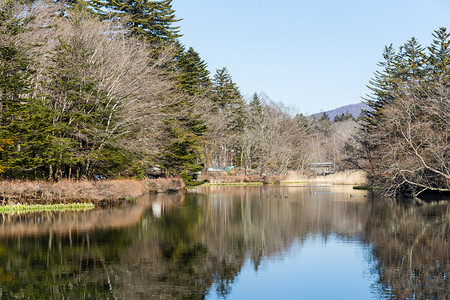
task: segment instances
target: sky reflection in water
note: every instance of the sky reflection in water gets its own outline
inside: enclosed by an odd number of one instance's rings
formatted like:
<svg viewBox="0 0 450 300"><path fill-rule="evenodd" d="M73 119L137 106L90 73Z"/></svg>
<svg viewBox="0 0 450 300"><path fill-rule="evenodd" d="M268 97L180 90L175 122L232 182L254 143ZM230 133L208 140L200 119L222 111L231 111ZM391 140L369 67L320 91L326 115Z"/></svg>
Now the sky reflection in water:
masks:
<svg viewBox="0 0 450 300"><path fill-rule="evenodd" d="M246 261L228 299L359 299L377 299L371 286L377 277L370 274L370 268L366 258L370 255L368 248L360 242L343 239L335 235L331 235L325 238L320 235L308 235L303 243L295 241L291 248L287 253L263 260L261 266L256 270L250 260ZM221 299L219 295L213 291L206 299Z"/></svg>

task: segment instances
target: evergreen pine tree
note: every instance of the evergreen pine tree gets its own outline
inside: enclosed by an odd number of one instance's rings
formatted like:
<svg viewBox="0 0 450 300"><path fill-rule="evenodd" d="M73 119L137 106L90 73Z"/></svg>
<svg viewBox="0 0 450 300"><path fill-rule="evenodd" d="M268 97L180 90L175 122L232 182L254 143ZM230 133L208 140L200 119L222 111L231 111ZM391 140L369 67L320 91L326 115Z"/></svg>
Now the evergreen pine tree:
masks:
<svg viewBox="0 0 450 300"><path fill-rule="evenodd" d="M232 80L231 76L228 71L226 67L216 70L216 74L214 75L213 84L213 93L214 91L213 101L217 103L221 107L229 106L237 101L241 101L242 97L236 85Z"/></svg>
<svg viewBox="0 0 450 300"><path fill-rule="evenodd" d="M207 64L202 60L197 52L191 47L186 51L182 53L177 61L176 66L176 77L178 86L180 90L186 93L191 96L196 95L202 94L208 91L210 87L211 83L209 76L209 72L207 69Z"/></svg>
<svg viewBox="0 0 450 300"><path fill-rule="evenodd" d="M176 103L168 107L166 112L170 116L165 122L167 126L167 137L169 141L168 146L165 147L161 163L170 174L179 175L190 185L196 184L197 174L203 167L198 156L200 147L200 140L207 129L205 122L201 117L201 114L195 112L195 101L196 97L207 97L211 84L209 77L209 72L206 68L206 63L202 60L197 52L191 48L186 51L180 51L180 54L176 62L175 77L180 96Z"/></svg>
<svg viewBox="0 0 450 300"><path fill-rule="evenodd" d="M418 89L423 87L425 82L426 74L427 70L426 65L426 56L424 52L424 48L418 43L417 39L413 38L408 41L400 48L398 61L396 66L397 72L402 84L401 88L407 88Z"/></svg>
<svg viewBox="0 0 450 300"><path fill-rule="evenodd" d="M103 166L103 172L108 173L108 169L119 164L122 159L117 160L117 154L110 142L106 129L107 124L116 121L108 106L108 96L98 88L94 79L90 76L98 66L89 61L93 51L85 46L85 40L74 36L67 41L60 39L58 45L50 56L52 63L48 68L46 81L43 83L47 91L46 99L53 112L53 135L54 141L52 157L53 162L50 166L49 172L50 176L63 177L65 173L75 173L89 177L94 169ZM109 118L110 114L113 118Z"/></svg>
<svg viewBox="0 0 450 300"><path fill-rule="evenodd" d="M354 118L352 114L351 115L348 111L346 112L344 114L344 112L339 115L336 115L333 120L333 122L341 122L349 120L354 120Z"/></svg>
<svg viewBox="0 0 450 300"><path fill-rule="evenodd" d="M206 125L204 125L204 121L197 118L193 115L187 115L176 118L171 118L166 121L168 128L168 136L170 140L169 144L164 150L164 156L162 162L162 164L169 174L178 175L182 177L186 184L191 185L197 184L198 173L202 170L203 166L198 162L199 144L199 139L207 129Z"/></svg>
<svg viewBox="0 0 450 300"><path fill-rule="evenodd" d="M312 134L312 128L311 124L312 118L306 116L301 113L295 116L295 119L299 128L300 128L301 132L307 134Z"/></svg>
<svg viewBox="0 0 450 300"><path fill-rule="evenodd" d="M428 71L431 81L446 85L450 77L450 33L448 33L446 28L441 28L433 32L434 38L431 45L428 48L429 53L428 60L429 67Z"/></svg>
<svg viewBox="0 0 450 300"><path fill-rule="evenodd" d="M366 129L371 130L376 124L376 119L381 112L381 110L386 103L389 103L395 99L395 91L398 85L398 79L399 77L397 68L398 64L398 56L394 49L392 44L385 47L383 55L384 61L377 63L381 70L374 73L374 77L369 82L368 88L373 92L363 99L370 109L363 111L363 116L362 118L365 122Z"/></svg>
<svg viewBox="0 0 450 300"><path fill-rule="evenodd" d="M137 35L144 36L148 41L163 44L173 42L180 36L178 26L173 25L180 20L175 18L175 12L172 8L171 0L161 0L157 1L143 0L90 0L94 12L105 17L111 14L118 13L127 15L127 25L133 35Z"/></svg>
<svg viewBox="0 0 450 300"><path fill-rule="evenodd" d="M260 114L262 114L263 104L262 100L261 99L256 92L255 92L252 97L252 99L249 105L249 109L255 113Z"/></svg>
<svg viewBox="0 0 450 300"><path fill-rule="evenodd" d="M265 105L260 96L255 92L252 97L252 99L249 104L247 108L247 114L245 123L246 127L258 127L262 125L260 124L263 124L265 117L266 117L264 113L264 107Z"/></svg>
<svg viewBox="0 0 450 300"><path fill-rule="evenodd" d="M42 123L46 114L39 101L31 97L33 80L35 72L32 68L33 62L28 45L17 41L18 35L26 29L28 19L19 17L15 13L15 7L13 1L5 1L0 4L0 126L0 139L7 142L1 154L1 164L6 172L6 176L25 176L27 171L34 171L43 164L38 157L45 149L46 137L34 138L32 132L37 130L45 135L45 128Z"/></svg>
<svg viewBox="0 0 450 300"><path fill-rule="evenodd" d="M213 93L212 100L220 107L227 110L225 111L230 115L228 116L229 122L229 129L234 132L240 131L243 127L244 111L244 103L242 97L236 84L232 80L231 76L225 66L224 68L217 70L213 80Z"/></svg>
<svg viewBox="0 0 450 300"><path fill-rule="evenodd" d="M397 54L392 46L386 47L383 55L384 61L377 65L383 69L380 71L376 71L373 79L370 80L368 87L373 93L364 99L370 109L363 112L362 120L365 122L364 127L367 131L375 130L377 121L380 116L385 105L394 101L400 97L413 91L416 93L428 93L428 72L427 57L424 52L424 49L414 37L401 46Z"/></svg>

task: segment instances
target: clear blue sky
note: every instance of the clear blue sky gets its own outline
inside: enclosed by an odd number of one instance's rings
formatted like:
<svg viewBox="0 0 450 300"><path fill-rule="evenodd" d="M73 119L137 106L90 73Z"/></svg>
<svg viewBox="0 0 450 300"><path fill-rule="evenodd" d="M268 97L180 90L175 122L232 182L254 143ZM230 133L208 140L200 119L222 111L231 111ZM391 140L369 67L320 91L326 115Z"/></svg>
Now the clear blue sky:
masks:
<svg viewBox="0 0 450 300"><path fill-rule="evenodd" d="M431 33L440 27L447 27L450 31L450 0L282 0L278 1L258 0L173 0L172 4L178 18L184 19L179 22L183 36L180 41L188 47L193 47L206 62L212 74L219 68L227 67L244 96L248 98L255 92L265 92L272 100L296 107L301 113L315 113L359 102L363 96L369 92L366 86L382 57L384 46L393 43L396 49L413 36L417 38L422 45L428 46L432 38Z"/></svg>

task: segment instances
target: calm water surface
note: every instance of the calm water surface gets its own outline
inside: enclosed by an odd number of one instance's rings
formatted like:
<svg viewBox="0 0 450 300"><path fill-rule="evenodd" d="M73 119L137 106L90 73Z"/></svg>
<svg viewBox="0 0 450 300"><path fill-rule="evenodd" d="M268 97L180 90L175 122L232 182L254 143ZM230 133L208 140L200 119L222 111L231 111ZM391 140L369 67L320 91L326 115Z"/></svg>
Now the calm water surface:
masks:
<svg viewBox="0 0 450 300"><path fill-rule="evenodd" d="M418 206L400 204L380 199L374 199L364 191L356 191L344 186L329 186L284 185L256 187L208 187L182 194L146 196L133 203L81 213L50 213L13 216L0 214L0 299L30 299L450 299L450 206L448 202Z"/></svg>

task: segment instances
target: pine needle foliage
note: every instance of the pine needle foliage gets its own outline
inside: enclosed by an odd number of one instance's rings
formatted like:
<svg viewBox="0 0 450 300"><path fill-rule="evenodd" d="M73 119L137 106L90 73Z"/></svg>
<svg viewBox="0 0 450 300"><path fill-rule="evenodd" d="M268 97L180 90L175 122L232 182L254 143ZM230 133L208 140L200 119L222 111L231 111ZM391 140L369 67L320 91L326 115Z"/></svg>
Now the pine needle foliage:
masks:
<svg viewBox="0 0 450 300"><path fill-rule="evenodd" d="M154 1L144 0L90 0L94 12L106 18L116 15L120 18L126 19L126 24L133 35L143 36L152 43L161 44L166 44L174 42L177 38L181 36L179 26L175 26L176 22L181 21L175 17L175 12L172 8L171 0Z"/></svg>

